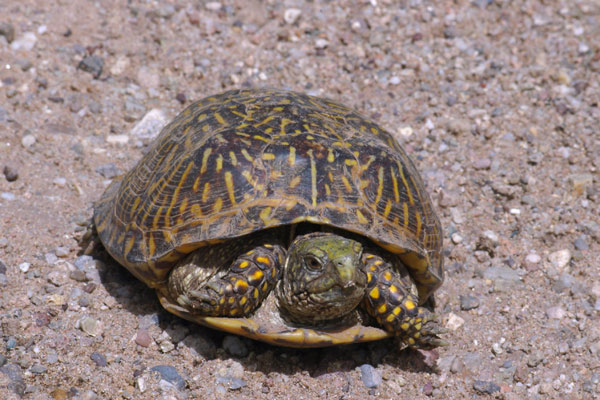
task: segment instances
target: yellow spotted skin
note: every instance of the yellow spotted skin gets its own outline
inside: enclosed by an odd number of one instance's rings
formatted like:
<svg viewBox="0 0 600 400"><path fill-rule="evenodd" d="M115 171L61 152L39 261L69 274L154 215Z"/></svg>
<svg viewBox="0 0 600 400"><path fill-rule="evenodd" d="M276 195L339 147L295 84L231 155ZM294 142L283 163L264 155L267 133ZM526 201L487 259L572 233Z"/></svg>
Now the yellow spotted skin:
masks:
<svg viewBox="0 0 600 400"><path fill-rule="evenodd" d="M100 240L111 256L149 286L162 291L174 265L195 251L225 243L229 246L242 236L247 237L269 228L282 227L305 222L347 231L368 239L399 258L407 268L418 289L417 304L422 305L443 282L442 239L441 226L417 170L402 148L385 129L355 111L329 100L283 90L245 89L226 92L199 100L185 109L166 126L135 167L111 183L94 207L94 221ZM236 299L230 310L247 307L256 286L248 285L247 291ZM245 295L245 304L238 304Z"/></svg>
<svg viewBox="0 0 600 400"><path fill-rule="evenodd" d="M415 291L411 290L413 285L410 279L403 279L399 268L393 266L378 255L366 253L363 257L365 269L369 273L366 294L363 300L363 305L367 312L387 331L396 336L409 346L428 348L436 347L443 343L439 336L444 331L439 325L434 314L426 308L418 306L418 302Z"/></svg>

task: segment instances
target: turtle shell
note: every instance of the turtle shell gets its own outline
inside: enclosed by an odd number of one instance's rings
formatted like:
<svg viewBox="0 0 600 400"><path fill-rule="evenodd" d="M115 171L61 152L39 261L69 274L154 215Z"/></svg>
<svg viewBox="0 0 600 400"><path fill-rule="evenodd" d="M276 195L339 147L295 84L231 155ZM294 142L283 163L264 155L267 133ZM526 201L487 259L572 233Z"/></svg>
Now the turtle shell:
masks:
<svg viewBox="0 0 600 400"><path fill-rule="evenodd" d="M304 222L326 225L356 233L369 239L386 250L399 255L415 282L421 304L441 285L443 278L441 226L417 170L402 148L387 131L355 111L329 100L283 90L248 89L230 91L200 100L190 105L165 127L138 164L125 175L113 181L95 206L94 220L99 237L111 256L149 286L161 290L174 263L197 248L236 238L269 228ZM172 312L197 321L202 318L186 316L165 298L160 300ZM223 318L209 324L227 330ZM238 322L234 331L242 330Z"/></svg>

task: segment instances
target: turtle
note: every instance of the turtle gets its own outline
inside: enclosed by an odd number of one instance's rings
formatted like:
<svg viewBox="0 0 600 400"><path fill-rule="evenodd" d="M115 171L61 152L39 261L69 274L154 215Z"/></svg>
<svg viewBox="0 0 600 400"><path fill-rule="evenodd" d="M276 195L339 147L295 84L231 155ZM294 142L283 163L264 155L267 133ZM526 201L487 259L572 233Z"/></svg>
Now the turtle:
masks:
<svg viewBox="0 0 600 400"><path fill-rule="evenodd" d="M234 89L193 102L165 126L137 164L125 174L114 179L94 206L93 221L98 237L109 255L156 292L163 307L173 314L202 325L273 344L290 347L318 347L370 341L394 337L404 346L431 348L448 344L441 338L445 332L431 306L434 292L443 283L442 228L424 184L410 158L390 133L365 116L334 101L287 90L271 89Z"/></svg>

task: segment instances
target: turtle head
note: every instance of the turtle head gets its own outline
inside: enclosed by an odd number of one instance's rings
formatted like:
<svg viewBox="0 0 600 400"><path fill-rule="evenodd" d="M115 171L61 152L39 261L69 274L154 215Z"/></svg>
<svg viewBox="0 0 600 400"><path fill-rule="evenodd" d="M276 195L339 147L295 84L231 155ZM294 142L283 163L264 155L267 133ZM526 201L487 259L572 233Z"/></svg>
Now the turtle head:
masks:
<svg viewBox="0 0 600 400"><path fill-rule="evenodd" d="M359 242L332 234L317 233L297 237L290 246L282 278L277 287L277 294L280 306L284 309L293 321L301 323L311 323L339 318L356 308L364 296L367 280L361 263L362 246Z"/></svg>

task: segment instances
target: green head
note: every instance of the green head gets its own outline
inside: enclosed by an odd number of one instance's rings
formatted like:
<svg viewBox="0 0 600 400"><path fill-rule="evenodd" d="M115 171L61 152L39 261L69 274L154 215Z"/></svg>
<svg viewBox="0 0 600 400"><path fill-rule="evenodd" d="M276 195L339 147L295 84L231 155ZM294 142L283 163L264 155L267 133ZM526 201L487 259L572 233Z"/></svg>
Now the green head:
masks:
<svg viewBox="0 0 600 400"><path fill-rule="evenodd" d="M277 294L280 306L286 311L292 320L301 323L310 323L342 317L357 307L364 296L367 280L362 267L361 258L363 249L361 243L337 235L317 233L297 237L290 246L282 278L277 288Z"/></svg>

